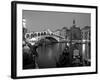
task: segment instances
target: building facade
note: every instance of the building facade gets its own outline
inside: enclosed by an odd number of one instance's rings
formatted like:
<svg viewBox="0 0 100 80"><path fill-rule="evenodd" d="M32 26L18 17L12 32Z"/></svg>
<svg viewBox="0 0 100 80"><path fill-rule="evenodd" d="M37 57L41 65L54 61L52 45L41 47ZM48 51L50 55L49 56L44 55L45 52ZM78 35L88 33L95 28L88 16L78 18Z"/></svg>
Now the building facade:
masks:
<svg viewBox="0 0 100 80"><path fill-rule="evenodd" d="M80 43L78 43L79 40L83 40L82 39L81 35L82 37L81 33L81 29L80 28L76 26L75 21L76 20L73 20L73 24L71 28L70 29L70 34L69 32L70 37L69 35L70 45L70 60L72 65L75 60L76 59L74 59L76 55L77 57L78 55L79 59L78 61L82 62L82 44ZM75 42L76 40L77 42ZM77 55L76 53L77 51Z"/></svg>
<svg viewBox="0 0 100 80"><path fill-rule="evenodd" d="M64 37L66 40L67 32L66 34L67 27L63 27L60 32L60 35Z"/></svg>
<svg viewBox="0 0 100 80"><path fill-rule="evenodd" d="M85 43L84 44L83 56L84 55L83 57L85 61L86 60L90 61L91 57L91 30L90 26L84 26L86 27L82 28L82 39Z"/></svg>

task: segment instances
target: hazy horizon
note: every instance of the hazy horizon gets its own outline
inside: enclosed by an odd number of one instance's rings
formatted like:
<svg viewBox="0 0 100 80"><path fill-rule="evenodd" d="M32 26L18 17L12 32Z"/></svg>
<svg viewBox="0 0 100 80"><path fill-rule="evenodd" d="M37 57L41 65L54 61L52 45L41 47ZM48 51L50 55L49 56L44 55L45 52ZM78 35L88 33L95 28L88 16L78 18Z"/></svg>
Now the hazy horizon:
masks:
<svg viewBox="0 0 100 80"><path fill-rule="evenodd" d="M53 31L58 29L62 29L60 28L65 27L70 28L73 24L73 20L75 20L77 28L78 27L83 28L85 26L91 26L90 23L91 25L90 17L91 19L91 14L87 13L79 13L65 12L58 12L44 11L35 11L27 10L23 10L23 18L26 19L26 25L29 31L42 31L48 29L52 30Z"/></svg>

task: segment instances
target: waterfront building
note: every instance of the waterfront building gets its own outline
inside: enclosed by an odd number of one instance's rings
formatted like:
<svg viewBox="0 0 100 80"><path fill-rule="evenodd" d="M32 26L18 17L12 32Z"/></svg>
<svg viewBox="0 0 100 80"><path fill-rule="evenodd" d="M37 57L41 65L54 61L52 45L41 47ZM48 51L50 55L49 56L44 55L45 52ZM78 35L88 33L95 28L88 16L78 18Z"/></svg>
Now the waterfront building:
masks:
<svg viewBox="0 0 100 80"><path fill-rule="evenodd" d="M64 37L66 40L66 27L63 27L60 32L60 35Z"/></svg>
<svg viewBox="0 0 100 80"><path fill-rule="evenodd" d="M91 31L89 26L86 26L80 30L82 30L82 39L86 40L90 40L90 31Z"/></svg>
<svg viewBox="0 0 100 80"><path fill-rule="evenodd" d="M75 20L73 20L73 24L71 28L70 29L70 35L69 33L70 37L69 35L70 39L69 37L70 41L70 60L72 64L73 62L73 58L76 56L75 53L76 55L75 51L77 51L79 53L77 54L80 58L80 63L82 60L82 44L80 43L74 42L77 41L78 41L82 39L81 36L81 29L80 28L76 26Z"/></svg>
<svg viewBox="0 0 100 80"><path fill-rule="evenodd" d="M83 55L84 60L90 61L91 57L91 51L90 53L91 49L91 32L90 28L91 30L90 26L86 26L80 30L82 30L82 40L86 42L85 43L83 47L83 54L84 56Z"/></svg>

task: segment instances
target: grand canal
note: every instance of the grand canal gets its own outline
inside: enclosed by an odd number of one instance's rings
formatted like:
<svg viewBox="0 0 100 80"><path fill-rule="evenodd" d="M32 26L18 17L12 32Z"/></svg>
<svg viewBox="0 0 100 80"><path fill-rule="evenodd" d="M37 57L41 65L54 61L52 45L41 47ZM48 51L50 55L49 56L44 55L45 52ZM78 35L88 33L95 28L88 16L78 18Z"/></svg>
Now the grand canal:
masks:
<svg viewBox="0 0 100 80"><path fill-rule="evenodd" d="M58 59L60 54L62 54L63 51L66 45L66 43L52 43L54 44L47 45L43 45L38 47L37 51L39 55L37 63L38 63L39 68L52 68L56 67L56 63Z"/></svg>

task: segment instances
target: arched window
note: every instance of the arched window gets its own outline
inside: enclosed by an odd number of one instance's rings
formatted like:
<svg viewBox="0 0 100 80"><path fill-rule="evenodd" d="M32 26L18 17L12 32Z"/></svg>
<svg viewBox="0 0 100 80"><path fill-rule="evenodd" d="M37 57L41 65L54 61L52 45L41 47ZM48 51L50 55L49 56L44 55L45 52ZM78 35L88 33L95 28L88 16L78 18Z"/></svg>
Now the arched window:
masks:
<svg viewBox="0 0 100 80"><path fill-rule="evenodd" d="M34 34L31 34L31 38L35 37L34 36Z"/></svg>
<svg viewBox="0 0 100 80"><path fill-rule="evenodd" d="M41 36L44 35L43 31L42 33L41 31Z"/></svg>
<svg viewBox="0 0 100 80"><path fill-rule="evenodd" d="M46 32L44 32L44 35L46 35Z"/></svg>
<svg viewBox="0 0 100 80"><path fill-rule="evenodd" d="M31 33L29 33L29 39L33 38L31 37Z"/></svg>
<svg viewBox="0 0 100 80"><path fill-rule="evenodd" d="M38 36L37 35L37 33L34 33L34 37Z"/></svg>
<svg viewBox="0 0 100 80"><path fill-rule="evenodd" d="M29 32L28 34L27 32L25 35L25 38L29 38L30 36Z"/></svg>
<svg viewBox="0 0 100 80"><path fill-rule="evenodd" d="M38 36L40 36L40 33L38 33Z"/></svg>

